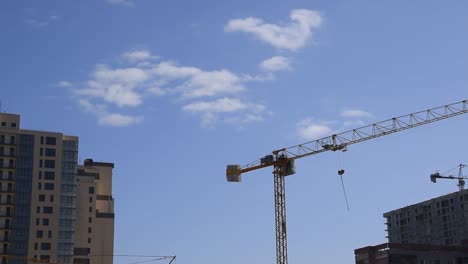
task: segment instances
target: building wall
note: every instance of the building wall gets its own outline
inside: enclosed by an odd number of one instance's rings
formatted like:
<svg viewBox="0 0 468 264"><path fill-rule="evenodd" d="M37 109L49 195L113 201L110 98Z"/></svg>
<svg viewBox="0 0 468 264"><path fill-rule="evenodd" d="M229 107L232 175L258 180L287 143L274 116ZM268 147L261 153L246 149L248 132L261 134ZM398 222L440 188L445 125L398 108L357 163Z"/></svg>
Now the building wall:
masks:
<svg viewBox="0 0 468 264"><path fill-rule="evenodd" d="M463 190L402 208L385 213L384 216L387 220L387 224L388 238L390 243L411 243L441 245L462 245L468 238L468 190Z"/></svg>
<svg viewBox="0 0 468 264"><path fill-rule="evenodd" d="M74 263L107 264L113 264L113 259L114 219L114 201L112 195L112 171L114 164L110 163L94 162L88 159L85 164L78 167L78 180L77 219L75 245L75 256Z"/></svg>
<svg viewBox="0 0 468 264"><path fill-rule="evenodd" d="M112 191L112 163L92 163L85 169L93 171L98 178L87 177L83 178L77 177L78 167L78 138L53 132L24 130L20 129L20 116L16 115L0 113L0 264L26 264L35 259L48 260L53 263L65 264L74 262L75 254L84 255L80 248L87 248L86 256L94 263L112 264L112 256L94 261L92 255L113 255L113 247L114 217ZM77 189L78 178L83 182ZM95 191L90 194L89 187L93 187ZM77 205L81 206L77 214Z"/></svg>

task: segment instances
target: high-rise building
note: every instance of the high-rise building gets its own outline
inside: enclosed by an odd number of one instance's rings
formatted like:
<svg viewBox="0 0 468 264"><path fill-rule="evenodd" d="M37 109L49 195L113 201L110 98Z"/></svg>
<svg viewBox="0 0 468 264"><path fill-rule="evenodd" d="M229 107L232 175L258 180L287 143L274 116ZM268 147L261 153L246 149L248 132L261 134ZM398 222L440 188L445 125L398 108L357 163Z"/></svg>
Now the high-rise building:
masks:
<svg viewBox="0 0 468 264"><path fill-rule="evenodd" d="M462 190L405 207L388 212L383 215L387 220L388 239L389 243L401 243L424 244L451 246L458 246L468 243L468 190Z"/></svg>
<svg viewBox="0 0 468 264"><path fill-rule="evenodd" d="M111 186L112 167L107 166L111 163L96 163L97 167L104 165L102 180L98 179L94 184L110 199L103 203L93 196L94 202L89 203L94 213L93 218L99 224L102 212L106 213L105 221L109 226L104 233L98 228L86 230L86 235L91 238L87 246L82 244L81 237L83 230L80 220L81 207L77 209L77 202L89 197L89 192L81 193L82 189L77 187L79 178L78 173L78 137L65 135L55 132L37 131L20 129L20 115L0 113L0 264L12 263L17 264L25 264L30 260L40 260L59 263L73 263L75 254L80 252L80 248L90 248L88 255L93 257L92 240L101 241L101 247L107 248L99 251L113 255L113 201L111 193ZM107 211L100 208L103 204L110 204ZM79 263L94 263L92 262L77 262Z"/></svg>

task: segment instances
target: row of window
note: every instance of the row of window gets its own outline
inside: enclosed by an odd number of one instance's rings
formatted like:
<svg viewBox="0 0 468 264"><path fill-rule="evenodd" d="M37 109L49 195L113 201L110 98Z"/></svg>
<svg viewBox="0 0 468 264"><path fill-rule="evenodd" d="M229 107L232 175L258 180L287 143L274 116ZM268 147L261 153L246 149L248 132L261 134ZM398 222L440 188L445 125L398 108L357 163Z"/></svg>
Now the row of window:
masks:
<svg viewBox="0 0 468 264"><path fill-rule="evenodd" d="M44 231L42 230L37 230L36 233L36 238L43 238L44 236ZM47 236L48 238L52 238L52 231L50 230L47 231Z"/></svg>
<svg viewBox="0 0 468 264"><path fill-rule="evenodd" d="M54 183L46 183L42 184L42 182L38 182L38 190L42 190L42 186L44 186L44 190L54 190L55 186Z"/></svg>
<svg viewBox="0 0 468 264"><path fill-rule="evenodd" d="M42 226L49 226L49 222L50 223L48 218L42 218ZM36 218L36 226L39 226L41 223L40 218Z"/></svg>
<svg viewBox="0 0 468 264"><path fill-rule="evenodd" d="M41 168L45 167L43 168L47 168L54 169L55 167L55 160L41 160L43 159L39 160L39 167Z"/></svg>
<svg viewBox="0 0 468 264"><path fill-rule="evenodd" d="M45 214L53 214L53 207L49 206L43 206L42 208L42 212ZM36 213L39 213L37 214L41 213L41 208L42 207L38 206L36 208Z"/></svg>
<svg viewBox="0 0 468 264"><path fill-rule="evenodd" d="M16 122L12 122L11 124L10 122L10 127L15 128L17 127L17 123ZM1 125L2 127L6 127L7 126L7 122L3 121L2 120Z"/></svg>
<svg viewBox="0 0 468 264"><path fill-rule="evenodd" d="M44 194L39 194L38 197L38 201L41 202L45 202L46 200L46 195ZM50 195L49 200L50 202L54 202L54 195Z"/></svg>
<svg viewBox="0 0 468 264"><path fill-rule="evenodd" d="M40 148L40 156L44 156L44 155L48 157L56 157L56 149L52 148Z"/></svg>
<svg viewBox="0 0 468 264"><path fill-rule="evenodd" d="M2 143L6 143L6 136L4 135L0 135L0 144ZM15 144L15 136L10 136L10 141L7 143L11 144Z"/></svg>
<svg viewBox="0 0 468 264"><path fill-rule="evenodd" d="M48 137L48 136L44 138L44 136L41 136L40 141L41 145L43 145L45 141L46 146L47 145L56 145L56 138L54 137Z"/></svg>
<svg viewBox="0 0 468 264"><path fill-rule="evenodd" d="M55 172L53 171L39 171L39 179L43 179L43 176L45 180L55 180Z"/></svg>

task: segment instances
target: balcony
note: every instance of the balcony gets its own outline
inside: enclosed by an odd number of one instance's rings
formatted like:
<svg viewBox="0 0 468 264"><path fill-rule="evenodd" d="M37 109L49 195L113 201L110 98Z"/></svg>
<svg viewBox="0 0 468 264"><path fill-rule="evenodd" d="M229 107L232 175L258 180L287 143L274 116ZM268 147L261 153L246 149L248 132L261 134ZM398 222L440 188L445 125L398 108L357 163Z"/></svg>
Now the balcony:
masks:
<svg viewBox="0 0 468 264"><path fill-rule="evenodd" d="M0 182L14 182L14 179L12 175L2 175L4 176L0 176Z"/></svg>
<svg viewBox="0 0 468 264"><path fill-rule="evenodd" d="M12 226L10 223L2 223L4 224L0 224L0 230L11 230Z"/></svg>
<svg viewBox="0 0 468 264"><path fill-rule="evenodd" d="M17 142L13 141L0 140L0 145L13 146L17 145L16 144L16 143Z"/></svg>
<svg viewBox="0 0 468 264"><path fill-rule="evenodd" d="M0 164L0 169L10 169L14 170L16 168L15 164Z"/></svg>
<svg viewBox="0 0 468 264"><path fill-rule="evenodd" d="M0 193L8 193L13 194L14 192L14 188L10 187L3 187L5 188L0 188Z"/></svg>
<svg viewBox="0 0 468 264"><path fill-rule="evenodd" d="M0 219L3 218L13 218L13 214L11 212L7 212L3 211L5 212L0 212Z"/></svg>
<svg viewBox="0 0 468 264"><path fill-rule="evenodd" d="M8 152L1 152L0 150L0 157L3 157L16 158L16 156L14 152L6 153Z"/></svg>

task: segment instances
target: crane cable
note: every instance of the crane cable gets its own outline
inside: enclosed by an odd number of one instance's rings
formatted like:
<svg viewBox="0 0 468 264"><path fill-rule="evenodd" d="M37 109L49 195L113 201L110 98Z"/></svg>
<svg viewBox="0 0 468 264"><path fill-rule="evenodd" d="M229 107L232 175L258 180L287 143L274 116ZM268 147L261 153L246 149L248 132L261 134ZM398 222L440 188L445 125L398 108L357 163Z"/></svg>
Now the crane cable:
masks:
<svg viewBox="0 0 468 264"><path fill-rule="evenodd" d="M342 154L340 150L340 153L338 153L338 174L340 178L341 182L342 189L348 212L350 211L350 209L348 201L346 192L344 183L343 176L345 172L345 171L343 168L343 152Z"/></svg>

